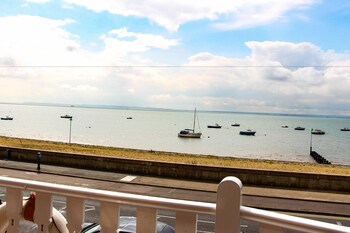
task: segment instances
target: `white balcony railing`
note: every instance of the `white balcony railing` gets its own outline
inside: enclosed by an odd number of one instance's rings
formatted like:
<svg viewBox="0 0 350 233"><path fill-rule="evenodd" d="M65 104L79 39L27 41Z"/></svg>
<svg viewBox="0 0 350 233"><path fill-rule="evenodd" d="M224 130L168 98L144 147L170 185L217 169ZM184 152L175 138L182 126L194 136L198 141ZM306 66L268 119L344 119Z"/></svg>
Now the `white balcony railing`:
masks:
<svg viewBox="0 0 350 233"><path fill-rule="evenodd" d="M350 232L350 228L312 220L246 207L241 205L241 191L242 185L239 179L232 177L225 178L217 187L217 203L206 203L155 197L100 190L77 187L19 179L0 176L0 187L6 187L6 209L0 215L0 222L7 225L7 233L15 233L19 232L19 222L23 215L23 192L28 191L35 192L36 196L34 216L34 221L38 226L37 232L51 232L49 228L52 221L53 209L52 195L58 195L66 197L67 206L66 210L67 228L67 232L76 233L81 231L84 220L84 204L86 200L94 200L100 202L100 215L101 233L107 233L116 232L118 224L119 214L121 205L129 205L137 208L137 229L142 229L142 233L153 233L156 231L157 213L159 209L176 211L175 229L177 233L193 233L197 231L197 218L198 214L209 214L215 216L215 233L236 233L240 232L240 220L245 219L257 222L260 227L259 232L267 232L272 233L283 232L284 229L292 229L303 232Z"/></svg>

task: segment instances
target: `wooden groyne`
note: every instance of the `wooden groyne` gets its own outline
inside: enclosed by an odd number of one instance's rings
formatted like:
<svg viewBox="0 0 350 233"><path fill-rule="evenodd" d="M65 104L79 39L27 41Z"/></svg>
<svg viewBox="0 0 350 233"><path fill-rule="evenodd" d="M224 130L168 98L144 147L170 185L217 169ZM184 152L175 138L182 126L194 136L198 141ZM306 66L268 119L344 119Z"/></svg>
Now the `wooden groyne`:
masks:
<svg viewBox="0 0 350 233"><path fill-rule="evenodd" d="M310 151L310 154L311 156L317 163L322 164L331 164L331 162L330 162L322 156L320 155L315 151Z"/></svg>

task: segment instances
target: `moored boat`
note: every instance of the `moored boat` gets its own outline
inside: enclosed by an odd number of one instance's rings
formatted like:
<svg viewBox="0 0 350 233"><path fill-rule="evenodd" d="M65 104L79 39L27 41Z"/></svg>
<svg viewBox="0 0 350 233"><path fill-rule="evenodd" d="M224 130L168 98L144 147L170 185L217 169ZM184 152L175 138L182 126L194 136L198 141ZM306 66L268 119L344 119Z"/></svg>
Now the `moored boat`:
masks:
<svg viewBox="0 0 350 233"><path fill-rule="evenodd" d="M350 131L350 128L346 127L345 127L341 129L339 130L341 131Z"/></svg>
<svg viewBox="0 0 350 233"><path fill-rule="evenodd" d="M311 133L317 135L324 135L325 133L325 131L318 129L314 129L316 130L312 130Z"/></svg>
<svg viewBox="0 0 350 233"><path fill-rule="evenodd" d="M74 118L72 116L65 114L67 115L63 115L59 118L71 119Z"/></svg>
<svg viewBox="0 0 350 233"><path fill-rule="evenodd" d="M300 130L301 131L306 129L303 127L298 126L298 127L293 128L296 130Z"/></svg>
<svg viewBox="0 0 350 233"><path fill-rule="evenodd" d="M211 128L222 128L222 126L216 123L215 125L209 125L206 127Z"/></svg>
<svg viewBox="0 0 350 233"><path fill-rule="evenodd" d="M288 125L283 125L282 128L288 128Z"/></svg>
<svg viewBox="0 0 350 233"><path fill-rule="evenodd" d="M195 132L191 129L183 129L185 130L181 130L178 134L178 137L189 138L201 138L202 133L198 132L197 133Z"/></svg>
<svg viewBox="0 0 350 233"><path fill-rule="evenodd" d="M196 108L194 111L194 115L193 128L191 129L186 129L182 130L178 133L178 137L187 138L201 138L202 133L200 132L195 132L195 127L196 117L198 121L198 119L196 113Z"/></svg>
<svg viewBox="0 0 350 233"><path fill-rule="evenodd" d="M1 117L1 120L13 120L13 117L5 116L7 117Z"/></svg>
<svg viewBox="0 0 350 233"><path fill-rule="evenodd" d="M231 124L231 126L238 127L241 125L238 123L233 123L235 124Z"/></svg>
<svg viewBox="0 0 350 233"><path fill-rule="evenodd" d="M239 135L240 134L241 135L254 136L256 132L257 131L253 131L249 129L245 131L240 131Z"/></svg>

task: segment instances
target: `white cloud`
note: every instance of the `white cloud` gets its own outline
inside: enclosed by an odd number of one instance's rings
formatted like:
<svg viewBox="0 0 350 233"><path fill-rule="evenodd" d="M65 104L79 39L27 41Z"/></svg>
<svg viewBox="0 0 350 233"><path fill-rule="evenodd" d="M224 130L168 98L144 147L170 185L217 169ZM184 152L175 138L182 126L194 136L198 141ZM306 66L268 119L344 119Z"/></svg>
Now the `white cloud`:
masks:
<svg viewBox="0 0 350 233"><path fill-rule="evenodd" d="M310 6L318 2L317 0L302 0L290 1L268 0L263 1L259 0L253 0L249 1L246 1L227 17L230 18L218 23L215 23L215 26L222 29L233 29L248 28L275 22L283 20L287 17L287 13L293 10L305 8ZM300 13L297 17L305 19Z"/></svg>
<svg viewBox="0 0 350 233"><path fill-rule="evenodd" d="M251 56L243 58L231 58L217 55L206 52L196 54L188 58L188 62L177 68L157 69L130 69L123 72L123 85L137 87L136 99L145 106L183 108L190 109L195 106L202 109L238 111L274 112L324 114L345 114L350 115L350 107L345 105L350 98L350 94L347 90L350 86L350 54L337 54L331 51L323 51L318 47L309 43L292 43L265 41L267 42L251 42L246 44L252 47ZM295 64L299 59L307 59L309 67L288 67ZM320 64L324 67L312 67Z"/></svg>
<svg viewBox="0 0 350 233"><path fill-rule="evenodd" d="M149 96L149 100L153 103L158 103L156 104L163 103L168 104L169 100L171 100L172 96L169 94L160 94L158 95L153 95Z"/></svg>
<svg viewBox="0 0 350 233"><path fill-rule="evenodd" d="M22 15L17 16L0 17L0 29L2 32L0 47L1 53L1 57L11 59L18 65L56 65L63 61L69 62L75 59L72 48L79 50L80 46L76 40L76 36L61 28L62 27L75 21L69 20L52 20L36 16Z"/></svg>
<svg viewBox="0 0 350 233"><path fill-rule="evenodd" d="M297 43L269 41L260 42L256 41L249 41L251 42L246 42L246 46L252 50L252 57L258 62L262 62L261 65L269 65L263 62L267 61L271 63L270 65L277 65L279 64L283 66L322 66L325 64L324 53L320 48L310 43L305 42L301 43Z"/></svg>
<svg viewBox="0 0 350 233"><path fill-rule="evenodd" d="M131 52L135 53L136 52L144 52L152 48L165 49L175 46L179 44L178 40L172 39L167 39L159 35L138 33L130 32L125 28L121 28L114 30L110 31L107 35L104 35L100 38L104 41L105 47L105 51L116 54L120 57L124 57L126 55Z"/></svg>
<svg viewBox="0 0 350 233"><path fill-rule="evenodd" d="M103 50L96 54L83 49L80 45L79 36L71 33L62 27L76 22L70 19L60 20L49 19L37 16L20 15L0 18L0 29L2 32L0 47L0 63L5 64L32 66L84 66L88 65L95 66L106 66L116 64L127 64L126 56L134 53L141 53L153 49L160 49L165 50L170 48L179 44L179 41L175 39L168 39L156 34L147 34L131 32L124 28L112 30L105 35L101 36L104 46ZM139 57L140 60L146 60ZM128 64L132 63L131 59Z"/></svg>
<svg viewBox="0 0 350 233"><path fill-rule="evenodd" d="M197 20L209 20L214 22L217 27L225 29L233 29L251 27L273 22L282 18L289 11L309 6L319 1L316 0L290 0L286 1L274 0L260 1L262 0L252 0L248 1L238 0L237 1L227 0L211 1L213 0L202 0L190 1L186 0L168 1L148 0L133 2L135 1L119 0L120 1L112 0L91 1L81 0L65 0L66 3L80 5L97 12L107 11L111 13L126 16L133 16L147 18L161 26L166 28L171 31L176 31L183 24Z"/></svg>
<svg viewBox="0 0 350 233"><path fill-rule="evenodd" d="M252 50L251 56L244 58L231 58L214 55L210 53L200 53L189 57L189 62L183 65L189 68L182 68L176 75L169 77L172 89L167 86L163 86L163 93L171 93L173 102L177 99L192 99L198 108L252 111L303 113L344 114L350 115L350 107L345 104L350 98L350 92L346 91L350 86L350 53L337 54L331 51L323 51L318 47L309 43L292 43L268 41L264 42L246 42ZM305 65L309 67L289 67L289 66Z"/></svg>
<svg viewBox="0 0 350 233"><path fill-rule="evenodd" d="M309 43L294 43L278 41L252 41L245 43L252 53L246 57L226 57L207 52L192 54L182 66L162 68L150 67L136 67L135 54L138 60L147 61L141 65L156 63L146 57L144 52L154 49L166 50L179 44L179 40L169 39L158 35L133 32L123 28L113 30L101 37L104 44L103 50L95 53L84 50L80 45L80 38L66 30L62 27L75 22L71 20L52 20L40 17L22 15L18 16L0 18L0 29L2 33L0 48L0 65L14 67L0 67L0 100L19 102L30 101L45 102L132 105L172 108L192 108L196 105L199 109L266 111L320 113L340 113L350 115L349 101L350 97L350 54L331 51L324 51L316 45ZM42 67L19 67L18 65L29 66L33 65ZM87 67L63 67L67 66L82 65ZM114 67L109 65L126 65L123 67ZM300 65L309 67L291 67ZM50 65L62 67L45 67Z"/></svg>
<svg viewBox="0 0 350 233"><path fill-rule="evenodd" d="M129 88L128 91L130 93L135 93L135 89L131 88Z"/></svg>
<svg viewBox="0 0 350 233"><path fill-rule="evenodd" d="M69 90L83 92L91 92L91 91L95 92L99 90L99 89L93 86L87 85L82 85L72 86L68 84L64 84L62 85L61 86L61 87Z"/></svg>

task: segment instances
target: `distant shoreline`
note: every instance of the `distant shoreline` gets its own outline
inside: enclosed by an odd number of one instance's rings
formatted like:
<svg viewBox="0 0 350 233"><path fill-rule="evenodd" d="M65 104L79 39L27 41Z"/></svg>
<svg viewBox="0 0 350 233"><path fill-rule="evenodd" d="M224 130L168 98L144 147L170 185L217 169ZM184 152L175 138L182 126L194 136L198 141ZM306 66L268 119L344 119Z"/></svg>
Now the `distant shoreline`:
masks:
<svg viewBox="0 0 350 233"><path fill-rule="evenodd" d="M149 111L154 111L177 112L188 112L194 110L178 109L170 109L164 108L146 107L128 106L106 105L80 104L72 104L50 103L34 103L32 102L16 103L0 102L1 105L13 105L34 106L57 107L87 108L104 109L128 110ZM251 112L233 111L211 110L203 110L197 109L198 112L214 113L231 114L240 114L255 115L278 116L306 117L334 118L350 119L350 116L340 115L335 115L313 114L307 114L299 113L301 114L293 113L279 113L257 112Z"/></svg>
<svg viewBox="0 0 350 233"><path fill-rule="evenodd" d="M133 149L99 146L80 144L71 144L60 142L49 141L32 139L16 138L0 136L0 145L4 147L12 147L50 151L70 153L119 158L123 158L139 160L164 162L184 164L211 166L220 167L243 168L278 171L300 172L305 173L336 175L350 175L350 166L340 165L325 165L302 162L289 162L270 160L249 159L228 157L221 157L209 155L196 155L180 153Z"/></svg>

